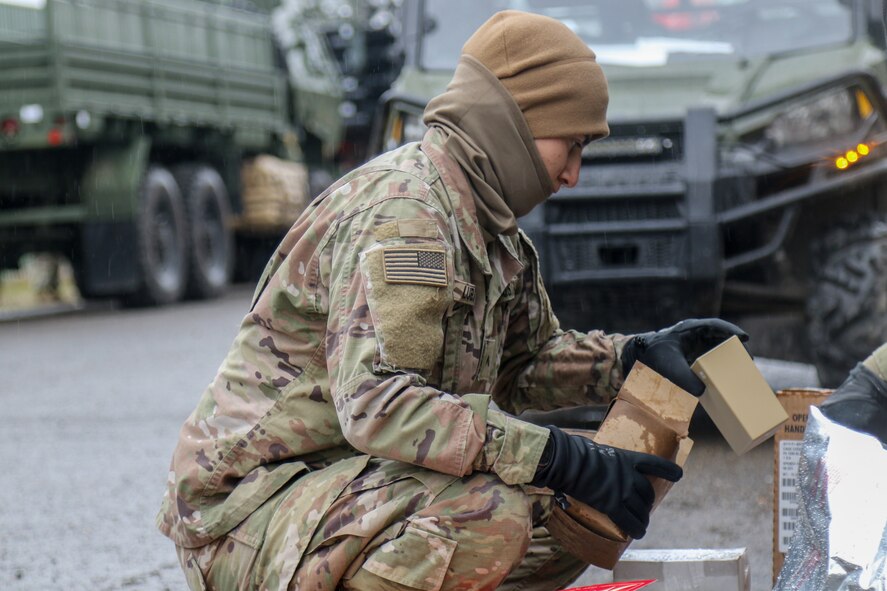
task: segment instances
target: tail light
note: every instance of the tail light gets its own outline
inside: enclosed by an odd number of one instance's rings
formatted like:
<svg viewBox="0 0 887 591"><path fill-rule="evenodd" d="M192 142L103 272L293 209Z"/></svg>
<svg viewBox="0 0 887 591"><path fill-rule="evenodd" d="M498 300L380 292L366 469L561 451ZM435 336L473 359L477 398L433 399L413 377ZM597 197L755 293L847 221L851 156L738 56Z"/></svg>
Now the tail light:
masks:
<svg viewBox="0 0 887 591"><path fill-rule="evenodd" d="M0 134L4 137L9 138L14 137L18 133L20 126L19 122L13 118L8 118L1 121L0 124Z"/></svg>
<svg viewBox="0 0 887 591"><path fill-rule="evenodd" d="M62 144L64 140L64 134L62 130L58 128L53 128L48 132L47 137L47 141L50 146L58 146Z"/></svg>

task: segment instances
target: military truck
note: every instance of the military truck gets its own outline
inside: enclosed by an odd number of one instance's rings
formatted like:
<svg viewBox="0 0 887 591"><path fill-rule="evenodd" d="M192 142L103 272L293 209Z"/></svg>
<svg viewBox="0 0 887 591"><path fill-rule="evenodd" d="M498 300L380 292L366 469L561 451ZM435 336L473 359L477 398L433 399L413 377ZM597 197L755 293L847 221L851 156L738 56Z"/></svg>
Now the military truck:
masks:
<svg viewBox="0 0 887 591"><path fill-rule="evenodd" d="M753 331L752 349L756 354L817 363L823 383L832 385L887 337L887 213L884 88L887 70L880 0L521 0L415 0L404 3L403 19L406 60L402 74L381 102L374 145L378 152L422 136L422 107L449 81L463 42L495 9L518 8L557 17L583 38L596 53L610 83L610 137L586 147L579 185L563 189L520 222L539 248L544 275L555 309L564 326L625 331L648 330L687 317L717 315L743 323Z"/></svg>
<svg viewBox="0 0 887 591"><path fill-rule="evenodd" d="M400 22L397 18L395 4L401 4L396 0L349 0L348 4L352 6L349 18L330 22L322 29L340 69L344 94L342 109L345 125L345 137L340 152L340 160L346 164L358 164L366 160L372 122L376 105L382 93L389 89L401 68L403 55L400 40Z"/></svg>
<svg viewBox="0 0 887 591"><path fill-rule="evenodd" d="M372 120L380 95L390 87L401 67L402 53L399 41L400 22L396 17L396 6L401 0L327 0L320 2L313 0L280 0L280 6L275 12L275 18L284 19L317 40L333 58L329 71L341 89L342 99L338 106L344 127L343 138L335 158L343 169L349 169L363 162L366 158Z"/></svg>
<svg viewBox="0 0 887 591"><path fill-rule="evenodd" d="M219 295L227 285L236 262L256 265L250 258L265 259L269 246L277 242L307 201L310 172L330 163L341 135L341 118L336 114L342 91L334 85L324 86L323 54L307 52L305 44L274 29L268 11L243 2L186 0L0 0L0 201L0 269L15 267L24 252L56 252L70 258L83 297L116 297L135 304L166 304L187 296L203 298Z"/></svg>

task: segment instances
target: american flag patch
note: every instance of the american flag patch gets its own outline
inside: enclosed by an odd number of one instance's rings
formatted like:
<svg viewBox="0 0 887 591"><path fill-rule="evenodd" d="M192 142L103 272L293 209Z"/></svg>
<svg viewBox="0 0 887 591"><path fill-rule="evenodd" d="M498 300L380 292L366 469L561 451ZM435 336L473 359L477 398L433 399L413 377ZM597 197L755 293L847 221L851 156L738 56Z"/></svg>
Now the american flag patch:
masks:
<svg viewBox="0 0 887 591"><path fill-rule="evenodd" d="M441 250L432 250L413 248L384 249L384 273L385 281L389 283L400 283L426 285L438 287L447 287L448 281L445 252Z"/></svg>

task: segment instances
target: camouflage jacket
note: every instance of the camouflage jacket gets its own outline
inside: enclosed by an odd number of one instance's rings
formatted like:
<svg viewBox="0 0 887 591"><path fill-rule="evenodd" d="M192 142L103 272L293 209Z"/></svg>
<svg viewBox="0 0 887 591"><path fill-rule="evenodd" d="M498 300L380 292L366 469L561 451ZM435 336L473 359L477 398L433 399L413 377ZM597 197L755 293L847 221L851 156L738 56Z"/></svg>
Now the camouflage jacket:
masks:
<svg viewBox="0 0 887 591"><path fill-rule="evenodd" d="M864 365L883 380L887 380L887 342L879 347L864 360Z"/></svg>
<svg viewBox="0 0 887 591"><path fill-rule="evenodd" d="M626 336L560 331L541 281L536 253L524 233L485 242L475 217L473 197L460 167L442 150L440 133L431 130L421 144L411 144L380 157L344 177L311 204L284 239L260 281L252 305L221 368L182 429L172 463L168 487L157 526L180 546L196 548L226 533L300 472L336 464L342 467L340 488L365 465L358 457L383 456L459 477L478 470L496 473L508 485L530 482L547 439L547 430L512 417L526 408L549 409L611 400L624 379L618 359ZM340 491L318 491L332 502ZM489 407L491 397L504 412Z"/></svg>

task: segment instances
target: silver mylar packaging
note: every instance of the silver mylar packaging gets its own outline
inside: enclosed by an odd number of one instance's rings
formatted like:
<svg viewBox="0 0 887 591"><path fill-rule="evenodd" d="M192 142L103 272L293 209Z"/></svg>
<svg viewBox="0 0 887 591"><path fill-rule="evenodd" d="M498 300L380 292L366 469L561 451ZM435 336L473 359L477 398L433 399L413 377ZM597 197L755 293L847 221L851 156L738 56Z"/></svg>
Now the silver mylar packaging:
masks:
<svg viewBox="0 0 887 591"><path fill-rule="evenodd" d="M786 559L773 591L887 591L887 452L876 438L852 430L831 421L815 407L811 407L803 444L799 468L800 500L796 527Z"/></svg>

